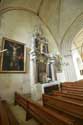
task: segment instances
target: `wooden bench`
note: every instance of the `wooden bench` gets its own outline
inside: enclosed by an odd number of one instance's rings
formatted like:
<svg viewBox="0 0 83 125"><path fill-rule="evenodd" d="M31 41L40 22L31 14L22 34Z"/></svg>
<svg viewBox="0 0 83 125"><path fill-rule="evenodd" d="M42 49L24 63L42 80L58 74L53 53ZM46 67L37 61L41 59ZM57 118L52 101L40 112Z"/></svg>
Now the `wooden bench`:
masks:
<svg viewBox="0 0 83 125"><path fill-rule="evenodd" d="M79 80L81 81L70 82L66 82L60 84L63 86L70 86L74 87L83 88L83 80Z"/></svg>
<svg viewBox="0 0 83 125"><path fill-rule="evenodd" d="M71 95L72 97L72 95L75 96L80 97L78 98L83 98L83 95L81 94L75 93L71 93L65 92L63 91L62 93Z"/></svg>
<svg viewBox="0 0 83 125"><path fill-rule="evenodd" d="M82 89L83 91L83 85L82 84L80 85L81 84L77 82L76 84L76 82L70 83L67 82L65 83L60 84L63 86L61 87L65 87L77 89Z"/></svg>
<svg viewBox="0 0 83 125"><path fill-rule="evenodd" d="M74 93L78 94L79 95L83 95L83 89L81 92L81 90L70 88L72 89L63 87L62 88L61 92Z"/></svg>
<svg viewBox="0 0 83 125"><path fill-rule="evenodd" d="M62 84L61 85L61 89L60 89L62 93L70 93L74 94L83 95L83 86L79 86L79 83L74 83L76 82L72 83L67 82Z"/></svg>
<svg viewBox="0 0 83 125"><path fill-rule="evenodd" d="M83 86L83 80L77 80L79 81L75 81L75 83L80 85Z"/></svg>
<svg viewBox="0 0 83 125"><path fill-rule="evenodd" d="M0 125L9 125L9 121L7 116L7 112L6 112L2 103L0 99Z"/></svg>
<svg viewBox="0 0 83 125"><path fill-rule="evenodd" d="M74 102L70 100L61 98L59 98L52 96L44 95L42 96L43 102L43 104L44 106L53 108L53 109L61 111L71 115L75 117L83 120L83 104L80 104L74 101Z"/></svg>
<svg viewBox="0 0 83 125"><path fill-rule="evenodd" d="M67 93L59 92L60 91L56 92L57 91L53 92L52 96L61 96L66 97L72 99L81 100L79 101L83 102L83 96L81 95L76 95L71 93Z"/></svg>
<svg viewBox="0 0 83 125"><path fill-rule="evenodd" d="M9 121L9 125L19 125L19 123L16 118L12 111L11 110L8 103L6 101L2 101L4 108L7 113L7 116Z"/></svg>
<svg viewBox="0 0 83 125"><path fill-rule="evenodd" d="M43 106L33 102L33 101L26 99L24 97L17 93L15 93L15 104L18 104L24 108L27 113L27 119L31 118L30 116L34 117L41 125L83 125L83 124L82 124L77 120L73 117L72 117L69 115L67 115L63 113L56 111L58 110L54 111L53 111ZM23 99L23 104L22 102Z"/></svg>
<svg viewBox="0 0 83 125"><path fill-rule="evenodd" d="M83 86L78 86L77 84L75 85L67 85L69 84L65 85L63 83L62 87L69 88L70 89L74 89L83 90Z"/></svg>
<svg viewBox="0 0 83 125"><path fill-rule="evenodd" d="M17 120L10 109L8 103L5 101L0 101L0 125L19 125L18 121Z"/></svg>

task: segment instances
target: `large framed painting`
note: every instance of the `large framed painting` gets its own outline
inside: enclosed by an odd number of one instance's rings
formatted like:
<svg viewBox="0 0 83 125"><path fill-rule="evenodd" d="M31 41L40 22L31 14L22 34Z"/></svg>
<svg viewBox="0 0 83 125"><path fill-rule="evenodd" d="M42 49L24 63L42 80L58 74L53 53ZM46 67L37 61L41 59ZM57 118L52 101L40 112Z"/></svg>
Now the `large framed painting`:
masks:
<svg viewBox="0 0 83 125"><path fill-rule="evenodd" d="M25 44L17 41L6 38L3 38L2 43L2 50L6 50L2 53L1 60L1 72L20 72L18 73L23 72L21 73L25 72L26 66L26 51Z"/></svg>

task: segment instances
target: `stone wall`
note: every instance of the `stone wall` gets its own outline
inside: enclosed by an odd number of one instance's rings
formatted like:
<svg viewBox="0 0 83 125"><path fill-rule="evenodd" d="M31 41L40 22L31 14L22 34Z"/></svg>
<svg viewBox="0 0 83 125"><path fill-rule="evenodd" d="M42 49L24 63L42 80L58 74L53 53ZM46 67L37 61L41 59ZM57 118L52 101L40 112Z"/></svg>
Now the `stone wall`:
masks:
<svg viewBox="0 0 83 125"><path fill-rule="evenodd" d="M23 43L25 43L26 47L30 48L31 46L31 40L32 34L36 25L41 25L43 29L45 35L49 41L49 45L50 51L54 48L57 50L56 44L54 40L48 30L38 17L34 14L28 11L22 10L10 10L12 11L8 11L2 14L0 20L1 20L0 25L0 46L2 46L2 38L5 37L14 40L19 41ZM17 91L21 92L22 93L29 93L31 92L30 75L29 56L27 51L27 61L26 65L27 71L26 73L0 73L0 96L6 99L10 102L13 102L14 92Z"/></svg>

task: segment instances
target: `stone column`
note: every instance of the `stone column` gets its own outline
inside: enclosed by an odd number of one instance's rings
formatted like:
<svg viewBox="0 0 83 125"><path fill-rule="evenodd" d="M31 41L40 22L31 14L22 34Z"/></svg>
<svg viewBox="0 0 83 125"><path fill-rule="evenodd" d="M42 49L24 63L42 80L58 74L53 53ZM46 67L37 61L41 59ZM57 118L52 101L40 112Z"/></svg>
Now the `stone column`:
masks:
<svg viewBox="0 0 83 125"><path fill-rule="evenodd" d="M31 86L31 96L33 100L36 100L38 97L37 86L36 88L37 84L35 83L38 83L37 73L38 75L37 68L37 59L35 51L31 51L30 54L30 72Z"/></svg>
<svg viewBox="0 0 83 125"><path fill-rule="evenodd" d="M66 56L65 55L64 60L67 65L64 65L63 69L64 67L64 70L66 81L76 81L77 79L77 78L74 65L72 57L72 55L68 55L70 56Z"/></svg>
<svg viewBox="0 0 83 125"><path fill-rule="evenodd" d="M54 81L57 79L55 67L55 58L54 57L50 57L48 63L49 64L50 64L51 69L50 67L51 72L50 70L51 73L51 77L53 82ZM48 73L49 73L49 72L48 71Z"/></svg>
<svg viewBox="0 0 83 125"><path fill-rule="evenodd" d="M52 77L52 81L55 81L56 80L55 67L55 63L53 61L51 64L51 69Z"/></svg>
<svg viewBox="0 0 83 125"><path fill-rule="evenodd" d="M50 77L50 73L49 68L50 63L48 61L46 69L47 73L47 77Z"/></svg>
<svg viewBox="0 0 83 125"><path fill-rule="evenodd" d="M30 67L31 79L31 83L34 84L38 82L37 73L38 75L37 66L37 58L35 52L31 52L30 55L31 59L30 57Z"/></svg>

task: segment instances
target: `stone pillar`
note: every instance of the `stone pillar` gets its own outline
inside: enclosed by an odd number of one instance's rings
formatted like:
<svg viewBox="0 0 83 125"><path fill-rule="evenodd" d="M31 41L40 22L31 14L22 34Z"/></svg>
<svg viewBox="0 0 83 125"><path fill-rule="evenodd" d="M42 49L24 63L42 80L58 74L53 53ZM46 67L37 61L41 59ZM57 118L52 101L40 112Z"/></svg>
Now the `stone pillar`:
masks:
<svg viewBox="0 0 83 125"><path fill-rule="evenodd" d="M50 71L48 70L48 74L49 74L49 72L51 72L51 77L53 82L54 81L57 80L57 76L56 76L56 69L55 69L55 58L54 57L49 57L49 60L48 60L48 66L50 64ZM49 75L48 75L49 76Z"/></svg>
<svg viewBox="0 0 83 125"><path fill-rule="evenodd" d="M37 58L35 52L31 52L30 55L31 59L30 57L30 67L31 79L31 83L34 84L38 82L37 73L38 75L37 66Z"/></svg>
<svg viewBox="0 0 83 125"><path fill-rule="evenodd" d="M31 83L31 96L33 100L36 100L38 96L37 87L36 86L37 84L35 83L38 83L37 73L38 75L37 68L37 59L35 51L31 51L30 54L30 77L31 81L30 79Z"/></svg>
<svg viewBox="0 0 83 125"><path fill-rule="evenodd" d="M71 55L64 57L65 65L63 66L65 75L66 81L76 81L77 79L77 78L74 65L72 57L72 55Z"/></svg>
<svg viewBox="0 0 83 125"><path fill-rule="evenodd" d="M50 63L48 61L46 69L47 73L47 77L50 78L50 73L49 68L50 70L49 66L50 68Z"/></svg>
<svg viewBox="0 0 83 125"><path fill-rule="evenodd" d="M55 67L55 63L53 61L51 64L51 69L52 77L52 81L55 81L56 80Z"/></svg>

